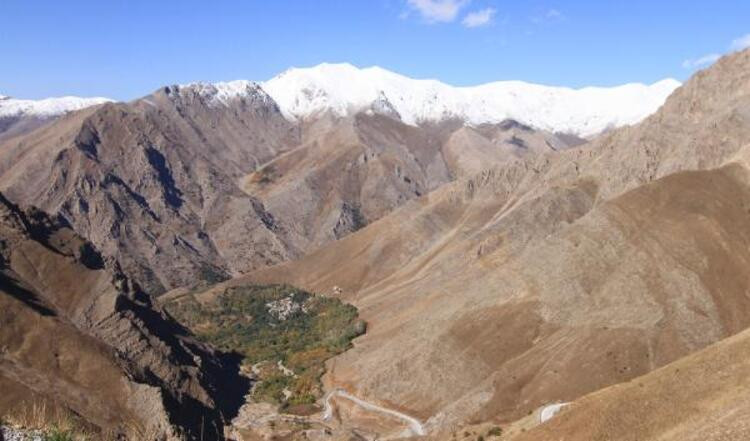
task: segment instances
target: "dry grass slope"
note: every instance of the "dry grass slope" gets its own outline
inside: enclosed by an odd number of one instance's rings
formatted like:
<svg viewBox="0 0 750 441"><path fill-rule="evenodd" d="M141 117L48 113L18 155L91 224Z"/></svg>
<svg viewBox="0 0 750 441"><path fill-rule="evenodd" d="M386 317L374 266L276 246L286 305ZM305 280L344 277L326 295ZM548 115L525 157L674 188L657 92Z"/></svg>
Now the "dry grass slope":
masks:
<svg viewBox="0 0 750 441"><path fill-rule="evenodd" d="M750 330L739 334L631 381L610 387L579 399L569 408L549 422L513 439L513 441L575 441L579 440L614 441L656 440L663 441L741 441L750 439Z"/></svg>

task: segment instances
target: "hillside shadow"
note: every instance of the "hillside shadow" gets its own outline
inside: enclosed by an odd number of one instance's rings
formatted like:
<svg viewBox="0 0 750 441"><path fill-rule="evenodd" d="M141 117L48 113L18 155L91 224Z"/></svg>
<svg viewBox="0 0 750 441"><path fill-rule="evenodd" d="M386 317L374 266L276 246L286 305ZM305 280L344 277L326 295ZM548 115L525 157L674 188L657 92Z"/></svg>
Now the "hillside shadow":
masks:
<svg viewBox="0 0 750 441"><path fill-rule="evenodd" d="M44 305L40 299L32 292L21 286L18 281L10 277L6 274L0 272L0 291L4 292L19 301L23 303L38 313L44 316L55 316L56 314L53 310Z"/></svg>

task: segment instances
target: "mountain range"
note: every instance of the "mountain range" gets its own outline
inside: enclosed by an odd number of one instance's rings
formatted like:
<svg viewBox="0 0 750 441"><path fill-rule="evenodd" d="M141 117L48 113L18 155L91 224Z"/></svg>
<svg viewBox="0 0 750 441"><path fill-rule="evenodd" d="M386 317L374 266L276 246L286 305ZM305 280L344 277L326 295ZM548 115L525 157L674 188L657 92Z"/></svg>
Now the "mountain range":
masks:
<svg viewBox="0 0 750 441"><path fill-rule="evenodd" d="M66 113L112 101L105 98L88 98L70 97L51 98L39 100L32 100L14 99L0 94L0 140L15 135L30 131L39 126Z"/></svg>
<svg viewBox="0 0 750 441"><path fill-rule="evenodd" d="M495 124L510 119L547 131L563 133L588 138L609 129L638 122L659 107L670 93L681 84L676 80L666 79L650 85L632 83L612 88L590 87L579 89L544 86L517 81L501 81L470 87L454 87L436 80L415 80L378 67L358 68L350 64L325 64L309 68L292 68L264 83L244 80L215 83L193 83L176 87L194 91L208 98L212 105L231 105L232 101L260 89L275 101L283 115L290 120L304 120L326 112L343 118L363 111L390 115L409 125L456 119L472 125ZM30 117L47 118L108 101L104 98L85 98L65 97L37 101L11 99L0 95L0 119Z"/></svg>
<svg viewBox="0 0 750 441"><path fill-rule="evenodd" d="M559 150L582 143L583 139L566 131L566 119L583 122L580 131L590 135L589 123L601 128L638 118L655 109L677 83L668 80L651 87L633 85L612 89L563 90L515 83L497 83L475 89L454 89L434 81L415 81L375 68L359 70L349 65L322 65L311 69L291 70L266 83L241 82L168 86L133 102L94 105L79 112L62 112L101 102L97 99L52 101L21 105L15 100L6 100L0 114L23 108L17 115L32 117L33 124L17 119L0 154L0 188L16 201L36 205L49 212L63 215L77 231L106 253L117 257L126 269L150 292L158 293L189 284L220 281L264 266L299 257L323 244L363 227L414 197L418 197L459 176L471 175L485 166L534 151ZM537 102L577 103L583 113L559 115L559 127L551 132L505 117L512 112L488 113L486 118L462 113L474 108L459 100L474 98L485 105L546 109L537 118L543 126L555 125L542 121L552 107ZM622 106L622 114L592 121L587 115L611 113L596 110L612 100L625 100L635 107ZM367 83L360 95L345 100L332 89L337 82L356 88ZM13 137L48 116L61 116L58 122ZM488 99L493 95L476 92L484 88L497 91L496 102ZM507 92L526 104L501 99ZM407 106L422 106L418 114Z"/></svg>
<svg viewBox="0 0 750 441"><path fill-rule="evenodd" d="M743 357L750 318L750 286L745 275L749 259L750 50L726 56L682 85L670 79L655 84L572 90L509 81L459 89L431 80L414 80L380 69L327 64L308 69L292 69L267 82L197 83L167 86L133 102L86 102L41 120L28 110L0 135L0 188L3 198L2 248L3 300L14 312L4 318L0 379L17 393L0 404L6 408L27 395L50 399L97 427L115 431L127 423L147 427L170 439L204 432L194 416L234 426L245 440L282 436L333 439L425 436L432 439L485 438L523 440L746 439L748 402L742 394L750 363ZM352 348L328 361L323 383L327 393L313 427L296 432L278 426L288 418L260 405L240 411L238 393L247 391L237 373L236 360L197 341L161 307L185 294L206 308L226 307L224 293L238 287L286 283L355 305L368 330ZM92 387L90 371L58 354L79 352L101 368L104 387ZM540 425L535 413L553 403L566 403L558 415ZM101 405L112 395L137 397ZM48 344L44 332L60 334L60 339Z"/></svg>

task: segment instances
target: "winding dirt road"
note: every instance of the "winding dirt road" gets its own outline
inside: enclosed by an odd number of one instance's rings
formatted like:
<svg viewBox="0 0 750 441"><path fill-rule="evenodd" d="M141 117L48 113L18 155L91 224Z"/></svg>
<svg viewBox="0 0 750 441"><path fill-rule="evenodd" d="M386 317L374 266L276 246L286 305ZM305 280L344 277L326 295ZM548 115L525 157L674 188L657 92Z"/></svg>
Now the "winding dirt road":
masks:
<svg viewBox="0 0 750 441"><path fill-rule="evenodd" d="M322 417L324 421L329 420L333 415L333 408L331 403L331 399L336 396L346 399L352 402L366 410L391 416L401 420L407 423L412 434L418 436L425 435L426 431L422 423L415 418L400 412L370 403L350 394L342 389L337 389L328 393L324 399L324 411Z"/></svg>
<svg viewBox="0 0 750 441"><path fill-rule="evenodd" d="M422 436L427 434L425 427L419 420L406 414L371 403L354 396L342 389L336 389L326 394L323 401L324 410L321 416L322 421L329 421L333 416L333 406L330 400L335 397L343 398L348 400L368 411L384 414L401 420L407 423L411 435ZM572 403L557 403L549 405L543 407L539 414L539 424L544 423L552 418L565 407Z"/></svg>

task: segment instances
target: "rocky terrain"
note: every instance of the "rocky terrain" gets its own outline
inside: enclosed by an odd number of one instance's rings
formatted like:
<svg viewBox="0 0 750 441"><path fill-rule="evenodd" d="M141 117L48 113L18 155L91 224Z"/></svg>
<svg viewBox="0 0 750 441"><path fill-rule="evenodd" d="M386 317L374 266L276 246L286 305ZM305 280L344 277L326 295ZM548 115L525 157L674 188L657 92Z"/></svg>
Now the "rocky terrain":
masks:
<svg viewBox="0 0 750 441"><path fill-rule="evenodd" d="M2 149L0 184L12 199L24 203L34 203L50 213L62 215L79 234L91 241L106 255L117 258L128 273L151 294L200 280L214 281L226 278L235 269L251 268L288 257L290 249L278 232L281 228L258 200L247 195L239 189L235 179L294 143L296 132L263 93L251 90L247 98L237 101L237 109L214 109L208 106L200 90L178 91L168 88L133 104L110 104L67 115L55 122L25 136L13 138ZM230 240L229 235L246 238L247 242Z"/></svg>
<svg viewBox="0 0 750 441"><path fill-rule="evenodd" d="M0 388L0 407L3 419L21 419L31 412L39 422L62 411L74 415L102 436L126 435L140 439L180 439L184 435L195 437L203 431L205 439L223 439L223 422L236 414L248 384L238 374L238 361L232 356L223 355L191 338L185 329L152 305L150 298L124 275L116 261L101 256L91 244L78 237L62 219L49 216L35 209L22 210L0 195Z"/></svg>
<svg viewBox="0 0 750 441"><path fill-rule="evenodd" d="M112 103L71 114L26 135L14 137L0 145L0 188L16 201L37 205L48 212L63 216L75 231L95 244L104 254L118 259L127 273L154 295L182 286L213 283L269 265L296 258L359 229L410 200L493 162L502 162L537 151L559 150L581 142L579 138L540 131L511 121L469 129L455 119L424 126L410 126L388 115L360 113L342 118L328 113L302 123L286 120L276 103L258 86L249 82L242 91L228 97L222 88L206 84L167 87L133 103ZM458 153L469 144L476 154L466 160Z"/></svg>

